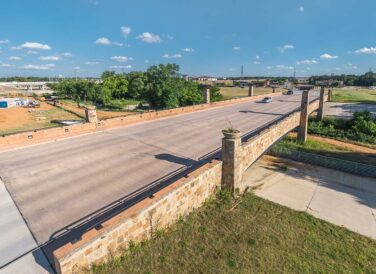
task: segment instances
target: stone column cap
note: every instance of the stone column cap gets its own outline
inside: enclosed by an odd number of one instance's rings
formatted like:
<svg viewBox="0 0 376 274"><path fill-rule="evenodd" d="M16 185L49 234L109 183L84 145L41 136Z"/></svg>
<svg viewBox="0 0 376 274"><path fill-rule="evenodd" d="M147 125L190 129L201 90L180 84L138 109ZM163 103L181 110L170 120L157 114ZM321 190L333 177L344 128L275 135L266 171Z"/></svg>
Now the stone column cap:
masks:
<svg viewBox="0 0 376 274"><path fill-rule="evenodd" d="M86 106L84 107L88 110L96 110L96 106Z"/></svg>
<svg viewBox="0 0 376 274"><path fill-rule="evenodd" d="M240 138L242 134L239 130L233 129L224 129L223 131L222 129L223 136L224 134L225 139L235 139Z"/></svg>

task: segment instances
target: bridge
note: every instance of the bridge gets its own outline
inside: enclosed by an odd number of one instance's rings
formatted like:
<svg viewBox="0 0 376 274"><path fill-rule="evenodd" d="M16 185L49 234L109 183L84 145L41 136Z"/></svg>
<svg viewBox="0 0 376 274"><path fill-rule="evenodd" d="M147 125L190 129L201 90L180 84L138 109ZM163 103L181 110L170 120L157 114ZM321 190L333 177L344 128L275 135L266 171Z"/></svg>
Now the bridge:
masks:
<svg viewBox="0 0 376 274"><path fill-rule="evenodd" d="M9 88L13 88L17 90L25 90L30 92L37 91L35 90L43 91L48 90L48 84L53 84L58 82L0 82L0 86L8 87Z"/></svg>
<svg viewBox="0 0 376 274"><path fill-rule="evenodd" d="M221 148L233 152L230 160L224 153L223 162L223 182L234 188L241 188L241 173L262 155L271 145L290 131L300 125L300 138L306 138L308 114L320 107L319 113L322 117L322 107L324 100L323 88L320 94L316 91L275 96L272 103L267 104L251 101L143 122L127 126L45 143L0 152L0 176L38 245L43 247L52 264L52 250L74 239L80 238L82 234L128 206L144 198L213 159L221 157ZM10 252L0 245L1 266L28 252L30 248L17 242L12 244L19 246ZM243 142L252 141L240 150L241 138L222 139L222 129L232 127L243 132ZM5 238L12 228L9 223L9 227L2 226L0 234ZM0 214L6 213L6 209L0 207ZM244 160L245 153L253 155Z"/></svg>

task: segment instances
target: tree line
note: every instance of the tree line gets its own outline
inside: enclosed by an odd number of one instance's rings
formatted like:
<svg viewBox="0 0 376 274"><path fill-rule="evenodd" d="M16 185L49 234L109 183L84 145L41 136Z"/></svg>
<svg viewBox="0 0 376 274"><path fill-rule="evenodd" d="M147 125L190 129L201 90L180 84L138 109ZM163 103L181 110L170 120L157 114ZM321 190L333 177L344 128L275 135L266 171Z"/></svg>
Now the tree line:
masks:
<svg viewBox="0 0 376 274"><path fill-rule="evenodd" d="M339 81L343 81L344 85L349 86L363 86L367 87L372 86L376 86L376 73L374 73L370 71L362 75L332 75L314 76L310 77L309 80L310 84L315 84L317 80L318 81L335 80Z"/></svg>
<svg viewBox="0 0 376 274"><path fill-rule="evenodd" d="M148 103L153 109L170 108L198 104L203 103L202 88L196 83L182 78L179 73L180 67L175 64L162 64L149 67L146 72L136 71L125 74L118 74L113 71L104 71L101 76L101 81L97 81L81 79L67 79L51 86L53 90L57 91L59 95L77 101L90 101L96 105L114 109L122 109L128 100L140 101ZM211 87L211 97L212 101L223 100L218 88Z"/></svg>

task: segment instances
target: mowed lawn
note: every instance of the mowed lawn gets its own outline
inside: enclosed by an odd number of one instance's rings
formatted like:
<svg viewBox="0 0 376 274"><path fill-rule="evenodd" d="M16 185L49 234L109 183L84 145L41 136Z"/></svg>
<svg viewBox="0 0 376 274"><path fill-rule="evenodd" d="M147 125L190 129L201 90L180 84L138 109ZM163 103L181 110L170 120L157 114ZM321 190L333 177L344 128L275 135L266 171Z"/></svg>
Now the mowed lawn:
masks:
<svg viewBox="0 0 376 274"><path fill-rule="evenodd" d="M156 232L152 239L141 244L132 244L130 249L119 259L114 259L110 263L95 267L91 271L95 273L376 273L376 241L349 231L344 228L333 225L302 212L298 212L262 199L248 193L241 198L233 199L227 192L222 192L213 200L200 209L193 213L185 220L180 221L167 231Z"/></svg>
<svg viewBox="0 0 376 274"><path fill-rule="evenodd" d="M220 90L221 94L223 95L225 99L229 99L241 97L247 97L248 95L248 87L243 88L237 87L221 87ZM272 88L254 88L254 95L259 95L272 93ZM281 90L277 90L277 92L279 91Z"/></svg>
<svg viewBox="0 0 376 274"><path fill-rule="evenodd" d="M361 89L349 88L342 88L340 89L334 89L334 91L332 101L336 102L353 103L369 103L376 104L376 90Z"/></svg>

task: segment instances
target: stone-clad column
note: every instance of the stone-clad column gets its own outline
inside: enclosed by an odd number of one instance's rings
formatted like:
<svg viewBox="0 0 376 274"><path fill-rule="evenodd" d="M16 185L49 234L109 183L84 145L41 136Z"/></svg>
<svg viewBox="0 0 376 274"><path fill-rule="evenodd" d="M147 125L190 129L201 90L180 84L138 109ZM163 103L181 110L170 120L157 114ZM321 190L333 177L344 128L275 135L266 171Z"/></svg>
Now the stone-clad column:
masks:
<svg viewBox="0 0 376 274"><path fill-rule="evenodd" d="M98 121L96 109L95 107L86 107L85 112L85 114L86 122L91 123L98 123Z"/></svg>
<svg viewBox="0 0 376 274"><path fill-rule="evenodd" d="M273 87L273 93L277 92L276 91L276 87Z"/></svg>
<svg viewBox="0 0 376 274"><path fill-rule="evenodd" d="M333 89L331 88L329 88L328 93L328 102L331 102L333 93Z"/></svg>
<svg viewBox="0 0 376 274"><path fill-rule="evenodd" d="M298 141L302 142L306 142L307 138L308 118L309 95L309 91L308 90L304 90L302 95L301 108L300 123L298 133Z"/></svg>
<svg viewBox="0 0 376 274"><path fill-rule="evenodd" d="M325 91L325 87L323 86L321 86L320 92L319 107L317 115L317 119L318 121L322 121L324 117L324 105Z"/></svg>
<svg viewBox="0 0 376 274"><path fill-rule="evenodd" d="M255 96L254 95L254 86L251 82L249 85L249 87L248 96L251 97Z"/></svg>
<svg viewBox="0 0 376 274"><path fill-rule="evenodd" d="M238 189L242 179L241 168L240 161L241 163L241 132L237 131L235 132L231 132L224 130L223 133L225 137L222 140L222 159L223 163L222 168L222 186L228 187L233 193Z"/></svg>
<svg viewBox="0 0 376 274"><path fill-rule="evenodd" d="M210 88L204 88L203 93L204 104L209 104L210 102Z"/></svg>

